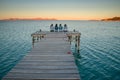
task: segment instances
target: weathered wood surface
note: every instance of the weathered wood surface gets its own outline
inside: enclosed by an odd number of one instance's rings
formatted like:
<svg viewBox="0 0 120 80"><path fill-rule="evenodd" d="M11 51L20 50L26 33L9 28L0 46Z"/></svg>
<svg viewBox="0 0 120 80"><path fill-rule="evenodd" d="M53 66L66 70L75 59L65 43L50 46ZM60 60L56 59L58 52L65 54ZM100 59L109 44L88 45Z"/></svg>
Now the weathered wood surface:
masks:
<svg viewBox="0 0 120 80"><path fill-rule="evenodd" d="M79 73L75 64L73 55L72 54L68 54L68 52L71 52L70 47L70 45L68 41L67 42L67 37L65 33L61 32L52 32L48 34L47 33L46 38L42 39L39 42L35 43L34 47L31 51L31 52L26 55L9 73L2 79L5 80L78 80L80 79L79 74Z"/></svg>

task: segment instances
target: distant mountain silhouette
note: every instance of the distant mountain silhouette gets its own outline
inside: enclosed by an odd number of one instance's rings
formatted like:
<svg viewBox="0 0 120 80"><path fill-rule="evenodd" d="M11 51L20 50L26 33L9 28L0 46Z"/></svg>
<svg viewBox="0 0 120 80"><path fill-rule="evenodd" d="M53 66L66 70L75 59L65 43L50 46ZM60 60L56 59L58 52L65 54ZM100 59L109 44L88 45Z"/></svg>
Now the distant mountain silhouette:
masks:
<svg viewBox="0 0 120 80"><path fill-rule="evenodd" d="M1 19L4 20L58 20L54 18L9 18L7 19Z"/></svg>
<svg viewBox="0 0 120 80"><path fill-rule="evenodd" d="M114 17L112 18L102 19L102 21L120 21L120 17Z"/></svg>

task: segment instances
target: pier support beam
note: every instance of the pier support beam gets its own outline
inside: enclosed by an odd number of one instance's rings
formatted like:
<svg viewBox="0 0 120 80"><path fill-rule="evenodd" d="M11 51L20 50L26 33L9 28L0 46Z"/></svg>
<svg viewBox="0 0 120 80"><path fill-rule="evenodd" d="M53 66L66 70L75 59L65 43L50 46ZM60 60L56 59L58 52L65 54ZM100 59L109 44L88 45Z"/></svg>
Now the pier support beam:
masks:
<svg viewBox="0 0 120 80"><path fill-rule="evenodd" d="M80 51L80 39L81 33L77 32L68 32L67 34L68 40L70 43L70 45L72 41L75 40L75 52L76 50L78 54Z"/></svg>
<svg viewBox="0 0 120 80"><path fill-rule="evenodd" d="M34 48L34 43L38 42L43 38L45 38L46 34L46 33L40 31L36 31L38 32L32 34L31 37L32 35L32 45Z"/></svg>
<svg viewBox="0 0 120 80"><path fill-rule="evenodd" d="M78 54L80 51L80 39L81 33L80 33L76 31L74 32L70 31L65 33L67 35L68 39L68 40L70 43L71 46L71 43L74 39L75 41L75 49L77 52ZM34 43L35 43L42 39L42 38L46 38L45 37L48 32L46 33L41 31L37 31L37 32L32 34L31 37L32 35L32 44L34 48Z"/></svg>

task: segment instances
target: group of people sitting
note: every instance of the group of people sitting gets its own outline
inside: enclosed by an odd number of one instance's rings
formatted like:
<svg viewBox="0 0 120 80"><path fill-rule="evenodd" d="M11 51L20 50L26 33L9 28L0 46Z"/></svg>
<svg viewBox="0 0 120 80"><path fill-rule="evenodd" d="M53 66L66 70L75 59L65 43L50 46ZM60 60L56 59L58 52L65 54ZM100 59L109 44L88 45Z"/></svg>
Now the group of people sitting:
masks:
<svg viewBox="0 0 120 80"><path fill-rule="evenodd" d="M65 23L63 27L62 24L59 24L59 27L58 24L54 24L56 25L54 27L52 23L50 26L50 32L67 32L68 30L67 25Z"/></svg>

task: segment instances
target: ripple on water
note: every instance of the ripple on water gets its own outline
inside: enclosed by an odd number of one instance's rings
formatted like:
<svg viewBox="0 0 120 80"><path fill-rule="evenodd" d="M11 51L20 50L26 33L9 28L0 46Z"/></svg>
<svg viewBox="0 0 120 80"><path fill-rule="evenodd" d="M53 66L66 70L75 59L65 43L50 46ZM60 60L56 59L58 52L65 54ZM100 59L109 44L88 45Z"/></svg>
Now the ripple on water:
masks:
<svg viewBox="0 0 120 80"><path fill-rule="evenodd" d="M115 54L114 56L110 55L113 53L109 53L109 50L108 53L105 49L104 51L104 47L99 46L97 43L95 43L92 45L93 44L87 45L83 48L85 49L82 49L81 53L82 57L80 63L82 67L83 65L85 69L82 68L81 70L80 68L80 72L82 70L82 72L85 70L85 73L89 73L92 74L91 76L86 79L86 77L85 79L83 75L83 78L86 80L97 80L95 79L100 80L98 79L102 80L103 77L103 80L107 80L111 79L109 78L114 79L112 76L114 75L117 80L118 76L115 76L116 73L117 75L120 71L120 67L118 66L120 61L120 60L117 56L117 59ZM110 74L113 72L115 74ZM119 57L118 53L117 54ZM87 74L85 75L88 76ZM93 75L94 73L94 77ZM102 75L102 79L101 77ZM86 67L88 68L85 68Z"/></svg>
<svg viewBox="0 0 120 80"><path fill-rule="evenodd" d="M108 22L86 21L0 21L0 79L16 64L19 60L23 58L24 54L25 56L31 48L32 47L31 42L31 33L32 33L40 29L40 28L43 30L49 30L49 26L52 22L54 24L58 23L64 24L68 24L69 29L71 30L75 29L81 32L82 33L81 37L81 41L80 50L81 57L79 60L78 56L76 59L78 59L77 64L79 68L80 74L82 80L120 80L120 75L119 77L120 71L120 26L119 28L120 23L118 22ZM71 48L73 52L75 50L74 46L72 46Z"/></svg>

